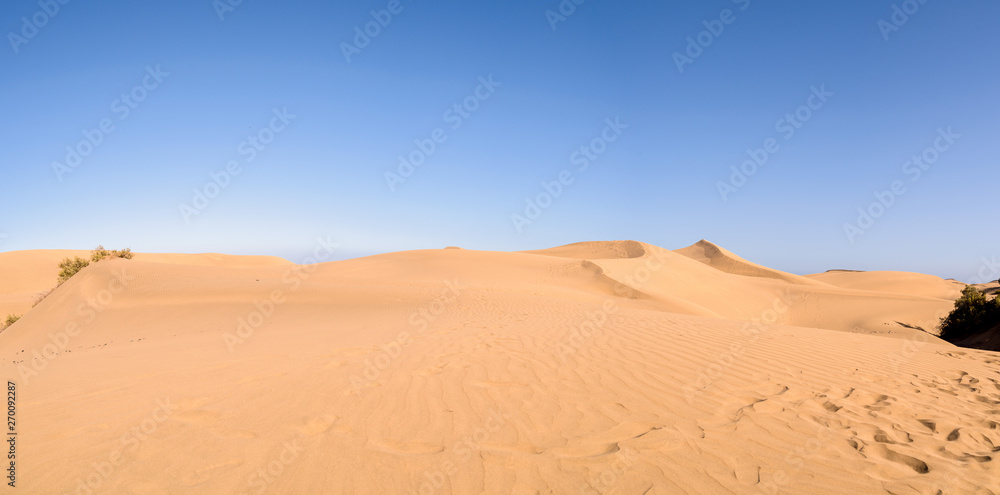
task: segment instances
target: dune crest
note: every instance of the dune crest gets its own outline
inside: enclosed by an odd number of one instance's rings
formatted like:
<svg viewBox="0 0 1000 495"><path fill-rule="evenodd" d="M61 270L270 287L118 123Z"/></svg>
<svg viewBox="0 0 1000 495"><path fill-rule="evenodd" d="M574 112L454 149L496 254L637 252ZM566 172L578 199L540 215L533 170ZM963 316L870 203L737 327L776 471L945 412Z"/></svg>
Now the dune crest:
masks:
<svg viewBox="0 0 1000 495"><path fill-rule="evenodd" d="M647 244L630 240L623 241L591 241L574 243L547 249L528 251L520 251L523 253L570 258L585 259L611 259L638 258L645 255Z"/></svg>
<svg viewBox="0 0 1000 495"><path fill-rule="evenodd" d="M816 281L810 280L804 277L772 269L746 260L704 239L692 245L675 251L677 253L698 261L718 270L737 275L753 277L771 278L797 284L808 285L819 285Z"/></svg>

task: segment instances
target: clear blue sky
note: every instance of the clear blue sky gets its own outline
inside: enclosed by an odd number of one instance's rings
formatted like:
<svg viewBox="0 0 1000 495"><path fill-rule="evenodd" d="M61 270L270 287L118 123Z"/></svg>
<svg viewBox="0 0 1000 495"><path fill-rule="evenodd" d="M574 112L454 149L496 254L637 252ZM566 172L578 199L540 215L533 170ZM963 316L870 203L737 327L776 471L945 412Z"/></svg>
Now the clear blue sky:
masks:
<svg viewBox="0 0 1000 495"><path fill-rule="evenodd" d="M338 258L448 245L495 250L536 249L585 240L636 239L675 249L706 238L755 262L801 274L835 268L914 270L967 280L991 257L1000 257L1000 229L996 228L1000 137L1000 5L995 2L898 1L780 2L715 0L702 2L585 0L581 5L555 1L417 1L285 2L246 0L224 15L211 0L60 2L25 2L3 1L0 12L6 43L0 50L2 208L0 249L125 247L147 252L214 252L279 255L299 262L318 236L331 236L342 245ZM242 168L223 191L186 221L179 209L233 160ZM851 241L844 229L898 180L905 190ZM771 138L768 160L723 200L719 184ZM434 136L441 140L421 165L390 190L385 174ZM531 220L524 198L537 198L565 169L571 182ZM79 164L66 173L67 147L89 152L83 132L103 125L114 126ZM809 117L791 135L786 113ZM913 154L933 159L917 178ZM366 27L378 35L345 50ZM369 12L396 9L378 25ZM583 168L581 145L595 158ZM515 228L512 213L532 221ZM814 87L833 95L810 99ZM624 125L606 131L606 118ZM950 128L959 138L937 139ZM284 109L295 118L271 119Z"/></svg>

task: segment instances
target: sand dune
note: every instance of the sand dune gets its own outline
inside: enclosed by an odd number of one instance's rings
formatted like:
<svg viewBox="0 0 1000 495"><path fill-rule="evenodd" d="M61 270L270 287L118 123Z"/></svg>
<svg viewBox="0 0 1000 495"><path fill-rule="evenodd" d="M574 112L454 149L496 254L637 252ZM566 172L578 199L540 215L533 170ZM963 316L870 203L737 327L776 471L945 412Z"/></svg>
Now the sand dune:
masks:
<svg viewBox="0 0 1000 495"><path fill-rule="evenodd" d="M65 258L81 257L89 260L90 252L82 250L29 250L0 253L0 267L4 276L0 283L0 316L11 314L24 314L33 304L58 284L58 263ZM290 262L281 258L266 256L235 256L219 254L184 254L136 253L134 260L159 263L211 266L231 266L290 265Z"/></svg>
<svg viewBox="0 0 1000 495"><path fill-rule="evenodd" d="M953 300L958 298L966 284L951 280L945 280L935 276L916 273L884 271L863 272L853 271L833 270L824 273L808 275L807 278L843 288L874 291Z"/></svg>
<svg viewBox="0 0 1000 495"><path fill-rule="evenodd" d="M19 487L26 493L400 493L815 493L1000 493L1000 354L956 348L912 327L931 328L935 312L951 307L947 282L914 274L823 274L801 277L755 265L704 241L676 252L634 241L580 243L543 250L510 253L453 249L409 251L308 266L265 260L154 257L102 261L81 271L0 335L0 369L19 384ZM0 291L24 292L35 273L0 253Z"/></svg>
<svg viewBox="0 0 1000 495"><path fill-rule="evenodd" d="M616 241L608 243L579 243L530 253L578 259L592 256L587 263L623 295L641 299L647 307L682 314L719 317L750 322L762 320L778 323L908 338L933 330L952 307L963 285L928 275L877 271L874 277L864 277L867 282L850 285L839 279L829 284L824 278L804 277L767 268L745 260L703 239L690 247L674 251L634 241ZM915 288L904 289L916 279Z"/></svg>
<svg viewBox="0 0 1000 495"><path fill-rule="evenodd" d="M724 272L751 277L771 278L795 284L810 285L819 285L814 282L801 276L779 271L750 262L706 240L702 240L692 245L674 252L678 253Z"/></svg>

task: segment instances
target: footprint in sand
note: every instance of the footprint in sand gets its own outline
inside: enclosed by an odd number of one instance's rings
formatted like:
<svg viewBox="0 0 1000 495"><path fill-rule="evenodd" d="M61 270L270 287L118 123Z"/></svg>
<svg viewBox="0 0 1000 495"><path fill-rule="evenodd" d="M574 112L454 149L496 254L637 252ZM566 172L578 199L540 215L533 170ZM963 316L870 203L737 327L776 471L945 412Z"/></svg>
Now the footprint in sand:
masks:
<svg viewBox="0 0 1000 495"><path fill-rule="evenodd" d="M621 451L618 442L613 443L601 443L572 445L561 447L551 448L548 452L558 458L567 458L596 457L613 454Z"/></svg>
<svg viewBox="0 0 1000 495"><path fill-rule="evenodd" d="M671 452L680 449L684 444L681 434L676 431L663 427L657 427L628 441L629 448L655 451L660 453Z"/></svg>
<svg viewBox="0 0 1000 495"><path fill-rule="evenodd" d="M929 473L930 469L926 462L915 457L904 454L891 449L880 443L869 445L862 449L862 453L869 457L874 456L899 465L907 467L913 471L920 474L924 474Z"/></svg>
<svg viewBox="0 0 1000 495"><path fill-rule="evenodd" d="M321 366L321 369L326 370L335 369L340 368L348 364L346 361L340 360L333 360L325 363Z"/></svg>
<svg viewBox="0 0 1000 495"><path fill-rule="evenodd" d="M209 426L217 422L221 415L220 413L206 409L205 408L208 404L212 403L212 399L207 397L199 397L195 398L185 398L176 400L177 410L171 414L170 419L191 425L202 427Z"/></svg>
<svg viewBox="0 0 1000 495"><path fill-rule="evenodd" d="M960 436L960 428L956 428L950 432L946 439L949 442L958 440Z"/></svg>
<svg viewBox="0 0 1000 495"><path fill-rule="evenodd" d="M296 429L302 437L311 437L325 433L330 430L335 423L339 418L338 416L329 414L323 416L310 419L303 421Z"/></svg>
<svg viewBox="0 0 1000 495"><path fill-rule="evenodd" d="M734 459L733 473L736 478L741 484L748 485L753 485L760 482L760 467L751 456L743 454L738 456Z"/></svg>
<svg viewBox="0 0 1000 495"><path fill-rule="evenodd" d="M416 442L401 442L384 438L377 438L368 440L366 448L395 455L404 456L429 455L439 453L444 451L444 446L440 445Z"/></svg>

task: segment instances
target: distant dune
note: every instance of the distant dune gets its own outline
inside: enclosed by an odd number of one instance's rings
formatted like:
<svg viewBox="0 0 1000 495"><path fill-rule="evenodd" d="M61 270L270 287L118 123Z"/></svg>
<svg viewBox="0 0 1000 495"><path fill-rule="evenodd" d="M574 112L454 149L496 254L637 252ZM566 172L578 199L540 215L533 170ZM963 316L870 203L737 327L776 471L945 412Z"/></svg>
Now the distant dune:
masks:
<svg viewBox="0 0 1000 495"><path fill-rule="evenodd" d="M755 264L706 241L674 251L636 241L580 242L544 250L503 252L445 249L400 252L300 267L280 258L213 255L138 254L133 260L105 260L88 266L31 309L33 296L55 286L58 260L82 251L20 251L0 254L0 313L25 313L21 320L0 334L0 370L19 387L19 488L25 493L216 494L223 493L687 493L800 493L805 494L1000 493L1000 353L957 348L932 335L965 284L914 273L835 271L801 277Z"/></svg>
<svg viewBox="0 0 1000 495"><path fill-rule="evenodd" d="M809 275L808 278L843 288L861 290L901 294L913 296L946 299L951 301L958 298L966 284L952 280L945 280L935 276L916 273L884 271L865 272L851 271L832 271L819 274Z"/></svg>

